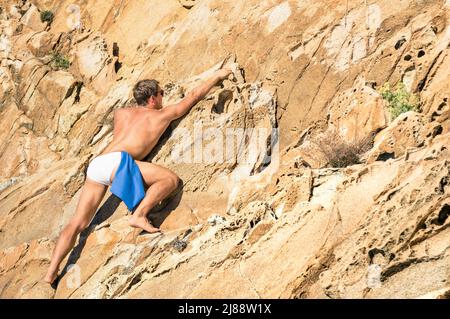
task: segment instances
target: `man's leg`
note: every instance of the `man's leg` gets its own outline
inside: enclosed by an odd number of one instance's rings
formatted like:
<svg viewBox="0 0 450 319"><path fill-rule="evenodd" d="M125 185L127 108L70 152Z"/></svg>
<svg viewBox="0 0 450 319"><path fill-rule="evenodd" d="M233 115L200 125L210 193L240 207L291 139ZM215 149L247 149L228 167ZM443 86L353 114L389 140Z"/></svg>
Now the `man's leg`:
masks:
<svg viewBox="0 0 450 319"><path fill-rule="evenodd" d="M107 190L107 186L86 179L76 210L76 212L74 216L62 231L57 241L49 268L44 279L46 282L51 283L56 279L60 263L74 246L78 234L88 226L92 219Z"/></svg>
<svg viewBox="0 0 450 319"><path fill-rule="evenodd" d="M129 221L130 226L137 228L140 228L150 233L158 232L160 230L152 225L151 225L146 216L153 207L173 192L177 187L179 183L179 179L177 175L170 170L161 166L151 163L136 161L137 165L138 165L145 182L149 188L148 188L145 196L134 212Z"/></svg>

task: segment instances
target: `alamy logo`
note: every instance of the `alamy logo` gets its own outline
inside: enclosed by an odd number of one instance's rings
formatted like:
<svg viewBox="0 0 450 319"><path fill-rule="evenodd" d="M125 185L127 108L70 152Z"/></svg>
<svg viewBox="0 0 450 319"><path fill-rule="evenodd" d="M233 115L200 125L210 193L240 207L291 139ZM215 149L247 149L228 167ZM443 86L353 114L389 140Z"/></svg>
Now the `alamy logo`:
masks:
<svg viewBox="0 0 450 319"><path fill-rule="evenodd" d="M174 163L202 163L206 164L219 163L253 164L258 162L263 165L269 164L273 159L278 156L278 129L272 128L226 128L224 129L211 127L203 128L201 124L195 124L192 131L185 128L178 128L176 133L179 137L181 142L175 145L171 153L171 158Z"/></svg>
<svg viewBox="0 0 450 319"><path fill-rule="evenodd" d="M380 265L376 264L372 264L368 266L367 285L370 288L377 288L381 287L381 273L382 269Z"/></svg>
<svg viewBox="0 0 450 319"><path fill-rule="evenodd" d="M67 6L66 11L69 15L66 20L66 23L68 27L72 30L78 29L81 28L81 19L80 8L78 5L74 4L69 4L71 5Z"/></svg>
<svg viewBox="0 0 450 319"><path fill-rule="evenodd" d="M79 266L75 264L72 264L68 266L67 270L67 274L66 285L68 289L76 289L80 287L81 285L81 270Z"/></svg>

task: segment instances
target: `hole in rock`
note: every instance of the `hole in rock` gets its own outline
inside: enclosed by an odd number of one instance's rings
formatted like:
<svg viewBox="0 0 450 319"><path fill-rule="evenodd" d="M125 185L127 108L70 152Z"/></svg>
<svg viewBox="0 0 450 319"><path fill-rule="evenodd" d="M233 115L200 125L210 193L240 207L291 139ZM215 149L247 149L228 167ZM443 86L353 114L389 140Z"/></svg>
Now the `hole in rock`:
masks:
<svg viewBox="0 0 450 319"><path fill-rule="evenodd" d="M116 73L120 70L121 66L122 68L122 63L118 61L116 61L114 65L115 74Z"/></svg>
<svg viewBox="0 0 450 319"><path fill-rule="evenodd" d="M443 102L440 104L439 105L437 109L437 111L441 111L446 104L447 103Z"/></svg>
<svg viewBox="0 0 450 319"><path fill-rule="evenodd" d="M222 112L226 111L226 106L228 105L232 98L232 92L227 90L226 90L222 92L221 92L218 97L218 101L212 108L212 112L219 114L224 113Z"/></svg>
<svg viewBox="0 0 450 319"><path fill-rule="evenodd" d="M377 158L376 157L376 161L386 161L390 159L394 159L395 157L395 153L384 152L384 153L379 154Z"/></svg>
<svg viewBox="0 0 450 319"><path fill-rule="evenodd" d="M405 38L401 38L400 41L399 39L395 45L395 49L397 50L406 42Z"/></svg>
<svg viewBox="0 0 450 319"><path fill-rule="evenodd" d="M374 255L381 254L383 256L385 256L385 252L383 250L376 248L372 248L374 249L370 249L368 253L370 259L370 263L372 263L373 259L376 256Z"/></svg>
<svg viewBox="0 0 450 319"><path fill-rule="evenodd" d="M433 224L438 225L443 225L447 219L450 215L450 206L449 204L445 204L440 210L437 218L432 221Z"/></svg>
<svg viewBox="0 0 450 319"><path fill-rule="evenodd" d="M76 85L76 94L74 99L74 103L78 103L80 100L80 95L81 89L83 85L83 82L77 82Z"/></svg>
<svg viewBox="0 0 450 319"><path fill-rule="evenodd" d="M118 57L119 55L119 48L117 42L114 42L113 45L113 49L112 53L114 57L115 56Z"/></svg>

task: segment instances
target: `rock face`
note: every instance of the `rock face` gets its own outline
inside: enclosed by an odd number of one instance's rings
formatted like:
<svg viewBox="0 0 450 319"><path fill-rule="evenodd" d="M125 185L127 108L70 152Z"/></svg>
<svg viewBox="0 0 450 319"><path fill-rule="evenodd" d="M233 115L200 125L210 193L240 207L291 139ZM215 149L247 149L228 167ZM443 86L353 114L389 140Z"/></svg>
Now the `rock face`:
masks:
<svg viewBox="0 0 450 319"><path fill-rule="evenodd" d="M69 1L0 1L0 160L0 298L234 298L443 298L450 293L450 110L449 1L404 1L393 7L391 1L377 0L368 5L355 1L285 1L121 1L84 1L82 8ZM139 79L157 78L165 90L164 104L174 103L224 64L231 66L235 74L213 90L183 118L173 123L146 160L171 168L183 179L183 186L173 198L154 209L149 218L164 231L164 235L134 235L129 225L126 206L108 193L90 225L63 264L61 280L56 290L42 283L57 236L74 212L89 160L101 153L112 139L114 110L132 105L132 87ZM360 163L341 168L331 168L313 139L328 132L337 132L337 138L349 141L373 134L373 144ZM384 101L376 90L384 83L401 81L422 100L418 112L410 111L391 121ZM55 13L52 22L41 22L40 15L45 9Z"/></svg>

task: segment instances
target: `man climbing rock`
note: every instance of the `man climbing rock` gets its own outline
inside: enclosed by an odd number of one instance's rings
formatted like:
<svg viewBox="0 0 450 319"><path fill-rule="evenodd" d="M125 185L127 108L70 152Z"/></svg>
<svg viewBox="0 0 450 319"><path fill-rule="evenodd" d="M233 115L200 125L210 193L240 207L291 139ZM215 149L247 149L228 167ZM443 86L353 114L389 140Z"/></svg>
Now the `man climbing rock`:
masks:
<svg viewBox="0 0 450 319"><path fill-rule="evenodd" d="M56 280L60 263L74 246L77 236L89 225L109 186L111 192L119 197L133 213L129 220L129 226L152 233L159 232L159 228L154 227L147 219L148 212L158 203L174 191L178 187L179 179L175 173L168 169L153 163L141 161L148 155L171 122L183 116L199 101L204 98L211 88L224 79L232 72L229 68L222 68L214 73L211 77L184 97L179 103L163 107L162 100L164 93L157 80L140 80L134 87L133 94L137 103L137 107L119 109L115 111L113 139L103 152L91 161L88 167L86 180L83 186L75 214L62 231L57 241L48 271L44 279L48 283L52 284ZM148 187L146 192L144 186Z"/></svg>

